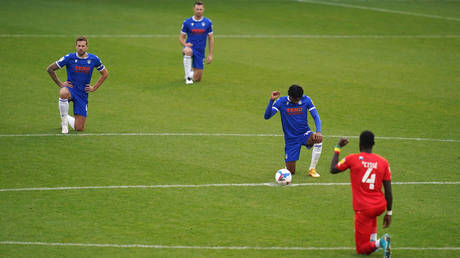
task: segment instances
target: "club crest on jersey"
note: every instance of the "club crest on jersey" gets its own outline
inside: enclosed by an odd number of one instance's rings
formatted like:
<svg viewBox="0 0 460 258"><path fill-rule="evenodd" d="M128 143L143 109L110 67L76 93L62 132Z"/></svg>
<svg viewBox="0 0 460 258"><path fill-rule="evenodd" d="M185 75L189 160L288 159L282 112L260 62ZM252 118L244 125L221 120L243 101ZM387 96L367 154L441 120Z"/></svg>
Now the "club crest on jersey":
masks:
<svg viewBox="0 0 460 258"><path fill-rule="evenodd" d="M203 22L200 24L204 27L205 26L205 22Z"/></svg>
<svg viewBox="0 0 460 258"><path fill-rule="evenodd" d="M359 160L363 160L363 157L361 156L359 156Z"/></svg>
<svg viewBox="0 0 460 258"><path fill-rule="evenodd" d="M194 23L192 21L191 26L194 26Z"/></svg>
<svg viewBox="0 0 460 258"><path fill-rule="evenodd" d="M90 64L91 62L91 60L88 60L87 63Z"/></svg>

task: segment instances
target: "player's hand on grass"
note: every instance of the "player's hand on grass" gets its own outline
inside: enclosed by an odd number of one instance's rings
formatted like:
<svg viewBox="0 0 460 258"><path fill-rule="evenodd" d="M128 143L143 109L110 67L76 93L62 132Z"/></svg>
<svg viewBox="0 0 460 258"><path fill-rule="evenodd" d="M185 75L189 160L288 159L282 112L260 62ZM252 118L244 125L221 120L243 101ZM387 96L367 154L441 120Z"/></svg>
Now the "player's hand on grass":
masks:
<svg viewBox="0 0 460 258"><path fill-rule="evenodd" d="M70 81L66 81L64 82L63 82L61 87L68 87L73 88L72 82Z"/></svg>
<svg viewBox="0 0 460 258"><path fill-rule="evenodd" d="M272 100L276 100L280 95L280 91L272 91L270 99Z"/></svg>
<svg viewBox="0 0 460 258"><path fill-rule="evenodd" d="M343 147L349 143L348 139L344 137L343 137L339 140L338 145L342 147Z"/></svg>
<svg viewBox="0 0 460 258"><path fill-rule="evenodd" d="M390 226L391 222L391 215L387 215L387 213L384 217L383 222L383 228L386 228Z"/></svg>
<svg viewBox="0 0 460 258"><path fill-rule="evenodd" d="M85 92L87 93L96 91L96 90L92 85L91 87L88 83L85 88Z"/></svg>

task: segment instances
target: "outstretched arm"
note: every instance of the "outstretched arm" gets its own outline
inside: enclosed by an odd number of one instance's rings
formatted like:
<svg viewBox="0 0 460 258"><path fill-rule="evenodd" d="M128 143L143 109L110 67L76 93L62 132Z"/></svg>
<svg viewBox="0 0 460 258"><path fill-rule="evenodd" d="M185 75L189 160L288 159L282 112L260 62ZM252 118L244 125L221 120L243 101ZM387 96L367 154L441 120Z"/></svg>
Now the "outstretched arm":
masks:
<svg viewBox="0 0 460 258"><path fill-rule="evenodd" d="M271 118L271 117L277 113L277 112L276 108L274 111L273 106L273 104L276 99L280 96L280 92L278 91L273 91L271 94L270 100L265 111L264 118L267 120Z"/></svg>
<svg viewBox="0 0 460 258"><path fill-rule="evenodd" d="M391 181L387 180L384 180L383 183L385 194L385 198L387 202L387 212L385 216L384 215L383 227L385 228L389 227L391 223L392 209L392 203L393 199L392 194Z"/></svg>
<svg viewBox="0 0 460 258"><path fill-rule="evenodd" d="M330 171L333 175L334 174L341 172L336 166L339 161L339 155L341 151L342 148L349 142L347 138L341 138L336 146L334 150L334 153L331 162L330 167Z"/></svg>

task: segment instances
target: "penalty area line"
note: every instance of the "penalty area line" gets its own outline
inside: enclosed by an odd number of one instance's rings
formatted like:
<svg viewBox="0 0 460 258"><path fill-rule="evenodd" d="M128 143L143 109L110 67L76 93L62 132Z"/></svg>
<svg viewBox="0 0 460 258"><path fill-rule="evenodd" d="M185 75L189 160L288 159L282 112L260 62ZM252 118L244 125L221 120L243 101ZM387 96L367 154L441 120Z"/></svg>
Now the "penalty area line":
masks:
<svg viewBox="0 0 460 258"><path fill-rule="evenodd" d="M354 247L279 247L275 246L271 247L245 246L202 246L164 245L156 245L134 244L103 244L81 243L62 243L40 242L31 242L9 241L0 241L0 245L27 245L50 246L61 246L78 247L82 247L127 248L139 248L162 249L200 249L223 250L281 250L304 251L316 251L323 250L321 251L336 250L354 250ZM394 247L391 249L398 250L443 250L456 251L460 250L460 247Z"/></svg>
<svg viewBox="0 0 460 258"><path fill-rule="evenodd" d="M44 187L26 188L22 188L0 189L0 192L8 192L31 191L75 190L107 189L125 189L136 188L140 189L155 188L192 188L215 187L258 187L262 186L275 187L291 187L314 186L347 186L351 183L339 183L331 182L329 183L305 183L293 184L286 186L282 186L275 183L265 183L221 184L208 184L186 185L130 185L108 186L91 186L69 187ZM451 181L453 182L445 181L440 181L438 182L392 182L392 185L456 185L460 184L460 181Z"/></svg>

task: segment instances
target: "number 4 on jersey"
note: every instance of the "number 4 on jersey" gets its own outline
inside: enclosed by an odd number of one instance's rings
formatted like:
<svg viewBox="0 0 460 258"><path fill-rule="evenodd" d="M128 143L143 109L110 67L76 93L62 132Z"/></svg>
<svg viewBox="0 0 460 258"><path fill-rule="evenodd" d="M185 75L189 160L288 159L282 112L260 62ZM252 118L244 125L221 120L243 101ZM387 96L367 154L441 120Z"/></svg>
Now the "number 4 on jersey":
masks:
<svg viewBox="0 0 460 258"><path fill-rule="evenodd" d="M369 183L369 189L372 190L374 189L375 177L377 176L374 174L371 175L373 168L374 167L369 167L371 168L368 168L362 179L362 183Z"/></svg>

